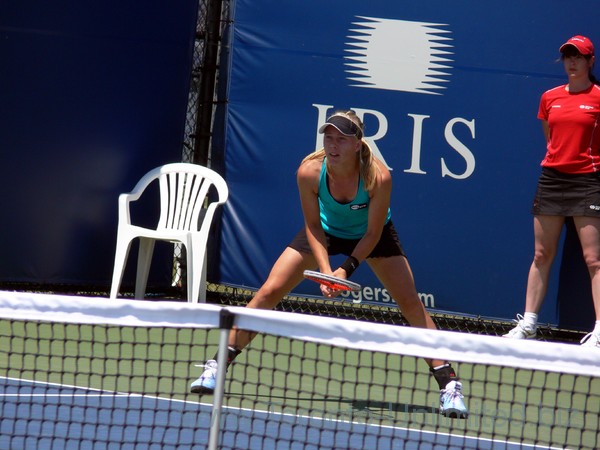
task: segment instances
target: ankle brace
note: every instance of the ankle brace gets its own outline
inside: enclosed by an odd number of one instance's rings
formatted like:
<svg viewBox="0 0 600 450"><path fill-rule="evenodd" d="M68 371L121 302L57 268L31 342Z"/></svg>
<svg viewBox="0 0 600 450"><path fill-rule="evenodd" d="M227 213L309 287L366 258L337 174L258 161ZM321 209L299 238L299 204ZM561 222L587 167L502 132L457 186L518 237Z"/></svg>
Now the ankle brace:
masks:
<svg viewBox="0 0 600 450"><path fill-rule="evenodd" d="M226 366L230 365L233 361L242 351L236 348L229 346L228 345L228 350L227 357ZM218 350L213 359L217 361L218 361Z"/></svg>
<svg viewBox="0 0 600 450"><path fill-rule="evenodd" d="M449 363L433 368L430 368L430 371L433 375L438 384L440 389L444 389L450 381L457 381L458 379L454 370Z"/></svg>

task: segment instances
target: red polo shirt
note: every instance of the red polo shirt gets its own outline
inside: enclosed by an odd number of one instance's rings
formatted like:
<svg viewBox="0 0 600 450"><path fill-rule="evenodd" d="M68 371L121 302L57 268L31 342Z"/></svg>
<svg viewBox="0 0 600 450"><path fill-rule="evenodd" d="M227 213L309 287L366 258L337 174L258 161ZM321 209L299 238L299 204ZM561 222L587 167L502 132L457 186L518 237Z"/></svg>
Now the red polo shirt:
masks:
<svg viewBox="0 0 600 450"><path fill-rule="evenodd" d="M594 84L587 90L575 93L571 93L566 90L566 84L546 91L542 94L537 118L548 121L549 127L549 138L546 155L541 164L545 167L553 168L562 172L575 174L595 172L600 170L600 131L598 121L600 110L600 86Z"/></svg>

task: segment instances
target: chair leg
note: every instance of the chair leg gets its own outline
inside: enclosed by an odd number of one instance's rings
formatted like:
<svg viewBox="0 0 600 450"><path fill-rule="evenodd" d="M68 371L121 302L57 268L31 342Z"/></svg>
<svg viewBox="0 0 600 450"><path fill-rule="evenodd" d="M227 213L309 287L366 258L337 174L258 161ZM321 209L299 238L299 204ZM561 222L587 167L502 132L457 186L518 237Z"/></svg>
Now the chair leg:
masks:
<svg viewBox="0 0 600 450"><path fill-rule="evenodd" d="M117 244L115 254L115 259L111 284L110 299L116 299L121 284L124 271L130 248L131 243L130 239L125 240L117 238Z"/></svg>
<svg viewBox="0 0 600 450"><path fill-rule="evenodd" d="M207 256L205 251L202 265L201 276L200 280L199 289L199 302L204 303L206 303L206 297L207 283L206 279L207 267Z"/></svg>
<svg viewBox="0 0 600 450"><path fill-rule="evenodd" d="M192 240L189 245L188 258L188 302L193 303L206 303L206 250L205 246L200 245Z"/></svg>
<svg viewBox="0 0 600 450"><path fill-rule="evenodd" d="M135 299L144 299L147 283L155 243L155 239L141 237L140 240L136 278L135 293Z"/></svg>

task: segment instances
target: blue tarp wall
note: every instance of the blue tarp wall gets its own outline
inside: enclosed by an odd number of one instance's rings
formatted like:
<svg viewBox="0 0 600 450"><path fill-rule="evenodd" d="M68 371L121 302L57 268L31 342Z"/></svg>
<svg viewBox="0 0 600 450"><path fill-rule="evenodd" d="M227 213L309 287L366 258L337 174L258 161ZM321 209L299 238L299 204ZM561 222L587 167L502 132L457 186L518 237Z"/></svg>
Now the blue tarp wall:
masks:
<svg viewBox="0 0 600 450"><path fill-rule="evenodd" d="M394 172L392 216L410 260L422 302L433 309L491 317L510 318L523 310L526 280L533 253L531 204L545 146L537 111L541 92L566 81L557 48L573 34L585 34L598 41L597 8L591 1L578 6L577 20L565 21L564 1L505 2L389 1L307 1L237 0L231 37L224 151L225 169L232 196L224 211L220 282L236 285L260 287L275 260L303 223L294 175L302 158L321 144L317 129L331 111L351 107L364 118L367 137ZM588 278L576 236L568 236L566 250L558 257L541 320L566 326L590 328L594 321ZM346 300L388 304L393 301L364 264L353 278L365 287L359 295ZM304 281L295 292L318 295L316 286Z"/></svg>
<svg viewBox="0 0 600 450"><path fill-rule="evenodd" d="M161 164L181 161L182 148L196 21L197 1L191 0L174 2L88 1L0 1L0 187L2 194L2 218L0 232L0 281L50 284L103 285L110 283L116 237L118 194L130 191L144 173ZM162 284L169 283L168 250L161 251L159 246L153 265L161 272Z"/></svg>
<svg viewBox="0 0 600 450"><path fill-rule="evenodd" d="M509 319L523 309L526 278L533 251L532 222L529 210L545 146L536 113L541 92L566 80L560 63L556 63L559 45L574 34L586 34L599 43L596 3L578 4L575 20L565 20L564 1L492 2L309 0L298 1L242 0L230 3L234 13L220 75L221 96L228 103L218 116L213 153L229 184L231 197L223 212L220 259L213 281L252 287L261 285L278 255L302 224L294 174L302 157L320 145L317 127L336 108L353 108L365 118L367 136L394 173L393 218L409 257L423 302L432 309ZM2 209L0 236L0 282L109 284L114 254L118 193L129 191L146 171L160 164L180 160L197 10L196 1L134 3L110 0L101 3L57 1L0 1L0 149ZM559 255L541 320L561 325L589 329L593 320L588 276L572 228L566 235L565 251ZM365 286L359 297L345 300L392 304L391 299L365 266L354 277ZM317 295L315 286L303 282L295 293ZM166 256L161 280L170 280Z"/></svg>

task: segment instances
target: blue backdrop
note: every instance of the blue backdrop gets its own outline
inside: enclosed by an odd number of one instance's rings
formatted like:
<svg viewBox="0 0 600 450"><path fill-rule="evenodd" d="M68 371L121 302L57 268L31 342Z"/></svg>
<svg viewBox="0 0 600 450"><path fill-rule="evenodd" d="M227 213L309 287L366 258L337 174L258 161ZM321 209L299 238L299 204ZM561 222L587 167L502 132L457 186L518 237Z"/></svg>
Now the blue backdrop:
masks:
<svg viewBox="0 0 600 450"><path fill-rule="evenodd" d="M259 287L266 278L275 259L303 224L294 175L302 158L321 144L316 129L334 109L353 108L364 118L366 135L393 171L394 183L392 203L393 218L412 265L421 299L433 309L508 319L523 310L526 280L533 253L531 203L545 147L537 112L541 92L566 81L561 64L557 62L559 45L574 34L585 34L597 41L597 9L591 1L578 6L577 21L564 21L564 1L505 2L449 1L414 2L373 0L369 2L351 0L307 1L237 0L232 28L223 159L231 196L224 211L220 270L222 283ZM584 280L562 294L579 313L570 325L588 327L593 323L587 273L580 267L576 238L566 260L559 254L541 321L560 323L559 286L583 275ZM391 300L365 264L353 278L365 287L357 297L346 300L391 304ZM316 286L304 281L295 292L318 295Z"/></svg>
<svg viewBox="0 0 600 450"><path fill-rule="evenodd" d="M2 208L0 231L0 281L84 285L109 283L113 264L117 221L117 198L120 193L130 191L143 174L158 165L181 160L181 154L195 34L197 1L159 2L135 2L111 0L100 2L58 0L50 2L36 0L0 1L0 153ZM169 270L164 270L162 283L168 282ZM163 267L170 259L162 258Z"/></svg>
<svg viewBox="0 0 600 450"><path fill-rule="evenodd" d="M256 288L262 284L276 258L303 223L294 178L301 158L321 144L316 128L336 108L353 108L365 119L367 137L394 172L393 217L411 261L422 302L433 309L509 319L523 309L525 285L533 248L530 206L545 146L536 113L541 92L565 81L557 49L570 36L583 33L598 42L596 6L592 1L578 5L577 20L565 21L564 3L559 0L519 2L406 2L340 0L320 1L239 0L231 4L234 15L220 69L221 93L227 104L217 115L212 162L225 174L232 196L223 211L220 256L214 281ZM111 0L102 3L26 0L18 2L0 1L0 149L2 208L0 235L0 282L109 284L114 254L118 193L129 191L146 171L160 164L180 160L190 77L197 8L197 1L134 3ZM588 278L574 230L567 228L564 251L558 257L541 320L570 327L590 328L593 318ZM354 277L366 287L352 301L392 304L391 299L365 266ZM296 293L318 295L316 287L305 281ZM163 282L169 281L169 254L164 259Z"/></svg>

